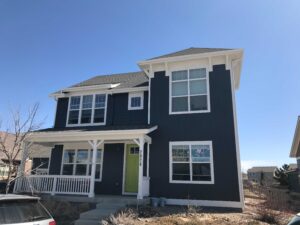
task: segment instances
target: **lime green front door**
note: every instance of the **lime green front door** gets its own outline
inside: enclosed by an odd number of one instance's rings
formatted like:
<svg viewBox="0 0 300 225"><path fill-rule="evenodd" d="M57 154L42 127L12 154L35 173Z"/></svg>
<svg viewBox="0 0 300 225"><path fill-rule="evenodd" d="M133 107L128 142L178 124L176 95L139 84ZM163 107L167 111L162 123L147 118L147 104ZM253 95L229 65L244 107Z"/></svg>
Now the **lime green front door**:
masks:
<svg viewBox="0 0 300 225"><path fill-rule="evenodd" d="M126 145L126 155L125 178L125 185L124 192L127 193L137 193L138 191L138 172L139 152L139 148L137 145L133 144L130 144Z"/></svg>

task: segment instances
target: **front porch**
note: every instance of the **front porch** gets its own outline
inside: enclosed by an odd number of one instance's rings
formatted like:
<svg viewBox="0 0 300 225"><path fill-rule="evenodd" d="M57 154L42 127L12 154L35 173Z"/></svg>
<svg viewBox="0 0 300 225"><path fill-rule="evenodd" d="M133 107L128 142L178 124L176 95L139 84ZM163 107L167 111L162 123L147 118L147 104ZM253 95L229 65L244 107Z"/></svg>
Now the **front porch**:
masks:
<svg viewBox="0 0 300 225"><path fill-rule="evenodd" d="M31 192L44 193L54 195L66 195L87 196L91 198L100 193L111 194L136 195L138 200L150 195L149 190L150 183L149 170L149 157L151 138L147 135L158 127L152 127L145 129L120 130L92 131L75 130L55 132L37 132L28 137L24 143L24 151L19 173L19 177L16 181L14 189L14 193ZM49 160L49 173L41 175L35 174L28 174L23 176L25 167L24 163L29 155L30 147L35 144L51 146L51 156ZM135 179L133 179L135 172L132 168L127 169L126 165L129 155L136 158L131 162L136 162L136 193L128 193L126 188L130 188L129 179L133 188ZM58 148L62 153L54 155ZM135 149L128 148L128 146L136 146ZM130 155L136 153L136 156Z"/></svg>

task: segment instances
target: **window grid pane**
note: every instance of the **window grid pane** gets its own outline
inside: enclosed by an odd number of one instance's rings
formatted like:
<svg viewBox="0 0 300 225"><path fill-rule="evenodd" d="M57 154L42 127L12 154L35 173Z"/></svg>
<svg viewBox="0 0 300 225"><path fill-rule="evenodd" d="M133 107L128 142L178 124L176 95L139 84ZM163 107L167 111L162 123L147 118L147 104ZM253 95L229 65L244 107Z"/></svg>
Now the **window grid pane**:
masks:
<svg viewBox="0 0 300 225"><path fill-rule="evenodd" d="M136 108L137 107L141 107L141 97L131 97L131 107Z"/></svg>
<svg viewBox="0 0 300 225"><path fill-rule="evenodd" d="M72 98L71 96L70 109L79 109L80 107L80 96L73 96Z"/></svg>
<svg viewBox="0 0 300 225"><path fill-rule="evenodd" d="M186 80L188 77L188 72L187 70L183 70L181 71L173 71L172 74L172 81L181 80Z"/></svg>
<svg viewBox="0 0 300 225"><path fill-rule="evenodd" d="M97 94L95 98L95 108L105 108L106 99L106 95L102 94Z"/></svg>
<svg viewBox="0 0 300 225"><path fill-rule="evenodd" d="M84 97L83 95L83 99L82 108L84 109L88 109L92 108L93 99L93 95L85 95Z"/></svg>

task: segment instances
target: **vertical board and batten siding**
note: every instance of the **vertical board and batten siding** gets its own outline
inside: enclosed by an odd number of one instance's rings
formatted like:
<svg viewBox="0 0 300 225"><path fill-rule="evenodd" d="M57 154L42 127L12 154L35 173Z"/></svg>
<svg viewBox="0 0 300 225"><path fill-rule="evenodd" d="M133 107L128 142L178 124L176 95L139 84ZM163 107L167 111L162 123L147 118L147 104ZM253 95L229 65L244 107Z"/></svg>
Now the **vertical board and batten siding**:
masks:
<svg viewBox="0 0 300 225"><path fill-rule="evenodd" d="M102 181L100 182L95 182L95 194L97 194L122 195L123 172L123 168L124 148L124 144L105 144L104 147L104 154L103 163L102 170L103 168L102 175Z"/></svg>
<svg viewBox="0 0 300 225"><path fill-rule="evenodd" d="M209 73L211 112L207 113L182 114L176 115L169 115L169 77L165 75L165 71L155 72L154 77L151 81L151 124L158 125L158 129L150 134L152 141L150 155L150 174L151 180L150 184L151 196L156 197L163 197L175 199L193 199L206 200L229 201L240 201L237 161L235 140L232 96L230 75L230 71L226 70L224 65L213 66L213 71ZM214 171L214 184L181 184L169 183L169 142L176 141L209 141L212 140L213 149Z"/></svg>
<svg viewBox="0 0 300 225"><path fill-rule="evenodd" d="M106 119L106 125L99 125L99 129L104 126L112 126L135 125L147 125L148 107L148 93L146 90L144 93L144 108L141 110L128 110L128 93L112 94L113 95L108 94L107 110ZM57 107L55 121L54 128L62 128L66 127L68 108L68 104L69 98L59 98L57 101ZM84 127L83 125L79 127Z"/></svg>
<svg viewBox="0 0 300 225"><path fill-rule="evenodd" d="M58 175L60 174L62 159L63 149L63 145L55 145L51 152L49 171L49 175Z"/></svg>

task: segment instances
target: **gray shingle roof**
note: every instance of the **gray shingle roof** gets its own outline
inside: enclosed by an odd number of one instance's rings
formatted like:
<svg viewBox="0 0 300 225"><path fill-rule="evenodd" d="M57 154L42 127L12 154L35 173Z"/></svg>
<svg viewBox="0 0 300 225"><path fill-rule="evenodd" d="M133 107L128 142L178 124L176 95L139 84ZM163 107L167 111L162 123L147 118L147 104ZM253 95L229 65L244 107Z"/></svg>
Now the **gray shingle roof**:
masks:
<svg viewBox="0 0 300 225"><path fill-rule="evenodd" d="M105 75L100 75L71 86L72 87L78 87L89 86L107 84L116 84L120 83L121 84L113 89L126 88L130 88L137 87L148 86L148 78L144 72L140 71L138 72L133 72L117 74Z"/></svg>
<svg viewBox="0 0 300 225"><path fill-rule="evenodd" d="M36 132L48 132L67 131L100 131L119 130L129 130L144 129L148 129L153 127L155 125L146 124L143 124L139 125L117 125L99 126L93 126L75 127L71 127L53 128L47 128L34 131Z"/></svg>
<svg viewBox="0 0 300 225"><path fill-rule="evenodd" d="M192 47L183 50L171 53L159 56L149 59L148 60L158 59L163 58L179 56L190 55L195 54L208 53L221 51L232 50L234 49L218 48L198 48Z"/></svg>

